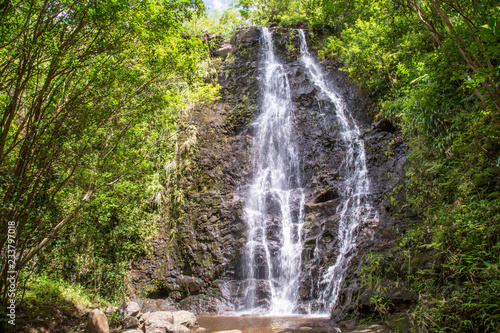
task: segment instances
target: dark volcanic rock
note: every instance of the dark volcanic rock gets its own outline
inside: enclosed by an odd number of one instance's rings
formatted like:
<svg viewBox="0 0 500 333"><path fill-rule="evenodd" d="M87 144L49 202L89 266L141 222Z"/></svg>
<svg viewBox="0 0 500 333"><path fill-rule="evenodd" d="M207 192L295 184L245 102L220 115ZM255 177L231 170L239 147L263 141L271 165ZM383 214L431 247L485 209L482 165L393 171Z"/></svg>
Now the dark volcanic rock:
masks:
<svg viewBox="0 0 500 333"><path fill-rule="evenodd" d="M237 30L230 43L236 55L223 64L219 74L219 81L222 87L219 100L199 106L191 111L189 122L197 126L197 150L192 156L186 178L181 180L175 185L183 195L182 204L169 218L161 222L162 226L159 236L151 244L153 252L152 256L135 260L132 265L132 284L138 297L159 298L169 298L177 302L185 300L178 305L186 309L193 305L196 311L213 312L226 306L217 279L239 279L245 228L242 209L251 168L250 153L252 138L252 122L258 109L257 57L259 32L257 28L246 28Z"/></svg>
<svg viewBox="0 0 500 333"><path fill-rule="evenodd" d="M240 28L236 30L236 31L231 38L230 42L237 49L246 44L254 44L258 39L260 35L260 34L257 28L253 27L250 27L246 28Z"/></svg>

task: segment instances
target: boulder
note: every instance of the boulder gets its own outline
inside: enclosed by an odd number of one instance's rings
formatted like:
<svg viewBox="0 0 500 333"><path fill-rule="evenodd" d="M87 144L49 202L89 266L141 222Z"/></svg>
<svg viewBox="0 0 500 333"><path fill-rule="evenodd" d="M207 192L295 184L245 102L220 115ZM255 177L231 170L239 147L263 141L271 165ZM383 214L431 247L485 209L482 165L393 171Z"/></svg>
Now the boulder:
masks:
<svg viewBox="0 0 500 333"><path fill-rule="evenodd" d="M173 323L173 312L169 311L156 311L158 312L154 312L146 313L141 315L141 318L147 322L150 321L148 322L164 321L169 323Z"/></svg>
<svg viewBox="0 0 500 333"><path fill-rule="evenodd" d="M251 44L255 42L258 38L259 36L258 28L254 27L250 27L246 28L241 28L237 29L231 38L230 43L238 49L240 45L245 44Z"/></svg>
<svg viewBox="0 0 500 333"><path fill-rule="evenodd" d="M136 317L128 316L121 321L121 324L124 329L135 328L139 327L140 324L138 319Z"/></svg>
<svg viewBox="0 0 500 333"><path fill-rule="evenodd" d="M144 328L145 333L164 333L171 332L173 329L173 325L170 321L163 320L156 318L153 318L146 320L144 324Z"/></svg>
<svg viewBox="0 0 500 333"><path fill-rule="evenodd" d="M230 43L228 40L225 40L220 47L213 51L213 55L217 57L220 57L224 59L231 53L235 52L236 48L232 45Z"/></svg>
<svg viewBox="0 0 500 333"><path fill-rule="evenodd" d="M172 330L170 331L167 330L167 332L174 333L190 333L190 329L186 327L183 325L177 325L173 324L170 329Z"/></svg>
<svg viewBox="0 0 500 333"><path fill-rule="evenodd" d="M121 317L124 318L131 316L136 317L140 314L141 308L136 302L128 302L124 304L117 310Z"/></svg>
<svg viewBox="0 0 500 333"><path fill-rule="evenodd" d="M144 332L147 333L167 333L167 329L164 327L146 327ZM170 332L169 330L168 332Z"/></svg>
<svg viewBox="0 0 500 333"><path fill-rule="evenodd" d="M156 333L161 332L164 328L165 332L189 332L189 329L186 327L195 327L197 323L197 319L195 315L188 311L156 311L158 312L153 312L142 314L141 318L145 323L146 333Z"/></svg>
<svg viewBox="0 0 500 333"><path fill-rule="evenodd" d="M196 326L197 322L197 319L195 315L191 312L187 311L181 311L176 311L172 313L173 319L173 324L176 325L183 325L188 327L192 327Z"/></svg>
<svg viewBox="0 0 500 333"><path fill-rule="evenodd" d="M190 329L182 325L179 325L173 324L167 321L161 320L147 320L145 324L145 328L144 332L147 333L189 333Z"/></svg>
<svg viewBox="0 0 500 333"><path fill-rule="evenodd" d="M89 311L87 325L85 329L84 333L109 333L109 328L107 318L105 314L101 311L99 309L95 309L90 312Z"/></svg>
<svg viewBox="0 0 500 333"><path fill-rule="evenodd" d="M161 311L173 311L178 310L175 303L170 299L168 298L166 299L145 299L142 301L141 312L143 313Z"/></svg>

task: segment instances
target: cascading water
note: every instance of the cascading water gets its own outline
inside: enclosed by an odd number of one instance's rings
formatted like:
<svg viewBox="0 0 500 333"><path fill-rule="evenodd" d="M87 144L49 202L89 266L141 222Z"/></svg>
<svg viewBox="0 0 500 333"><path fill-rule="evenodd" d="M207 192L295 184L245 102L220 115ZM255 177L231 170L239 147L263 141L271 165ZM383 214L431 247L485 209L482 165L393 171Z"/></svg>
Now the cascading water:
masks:
<svg viewBox="0 0 500 333"><path fill-rule="evenodd" d="M338 228L338 255L335 263L323 272L317 288L321 291L318 301L320 308L319 312L329 312L337 305L338 297L341 288L355 248L358 227L366 222L369 217L371 207L368 201L370 186L367 171L364 144L360 137L360 131L354 119L347 109L343 100L327 82L320 67L309 53L303 30L298 30L300 39L301 61L311 81L328 100L334 105L335 113L340 129L340 135L345 151L343 186L339 189L342 201L336 210L340 217Z"/></svg>
<svg viewBox="0 0 500 333"><path fill-rule="evenodd" d="M303 242L301 238L304 215L304 203L305 197L300 178L300 164L293 138L293 108L289 83L283 66L274 55L271 32L266 28L262 28L261 48L262 72L260 84L263 95L261 106L261 113L255 121L255 133L252 150L255 173L244 208L247 230L244 252L245 301L247 310L259 307L267 308L270 314L292 314L297 303ZM269 305L261 303L262 299L270 301Z"/></svg>

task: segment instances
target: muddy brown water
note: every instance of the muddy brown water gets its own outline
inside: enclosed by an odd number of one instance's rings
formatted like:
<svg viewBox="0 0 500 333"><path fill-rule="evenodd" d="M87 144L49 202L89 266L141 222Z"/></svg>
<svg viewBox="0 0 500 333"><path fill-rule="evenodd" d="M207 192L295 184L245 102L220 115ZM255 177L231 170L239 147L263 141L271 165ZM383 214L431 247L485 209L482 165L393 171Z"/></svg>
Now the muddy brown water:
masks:
<svg viewBox="0 0 500 333"><path fill-rule="evenodd" d="M199 326L205 328L207 333L229 330L239 330L244 333L261 333L286 332L291 330L300 328L300 331L304 330L312 330L312 328L322 322L326 321L329 318L325 316L320 317L304 316L219 316L215 316L203 315L198 317L198 322Z"/></svg>

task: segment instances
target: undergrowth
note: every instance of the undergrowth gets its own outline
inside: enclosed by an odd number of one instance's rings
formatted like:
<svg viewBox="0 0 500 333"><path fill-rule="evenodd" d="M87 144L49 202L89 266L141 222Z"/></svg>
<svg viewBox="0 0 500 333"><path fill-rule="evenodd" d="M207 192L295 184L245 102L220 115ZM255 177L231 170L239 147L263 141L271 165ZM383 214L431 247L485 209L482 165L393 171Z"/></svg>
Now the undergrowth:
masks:
<svg viewBox="0 0 500 333"><path fill-rule="evenodd" d="M19 281L23 284L23 293L19 295L18 303L16 307L16 324L14 332L36 332L60 330L63 329L67 332L80 332L85 325L86 321L85 316L92 308L99 308L104 311L105 306L110 304L117 305L110 300L102 297L79 284L41 274L33 274L28 277L21 277Z"/></svg>
<svg viewBox="0 0 500 333"><path fill-rule="evenodd" d="M468 201L444 207L400 238L397 245L387 255L371 254L362 270L362 285L383 290L380 283L383 278L400 282L418 295L417 304L409 312L416 332L500 332L500 223L500 205L496 198L479 200L472 196ZM375 310L380 316L387 315L383 298L377 297L374 302Z"/></svg>

